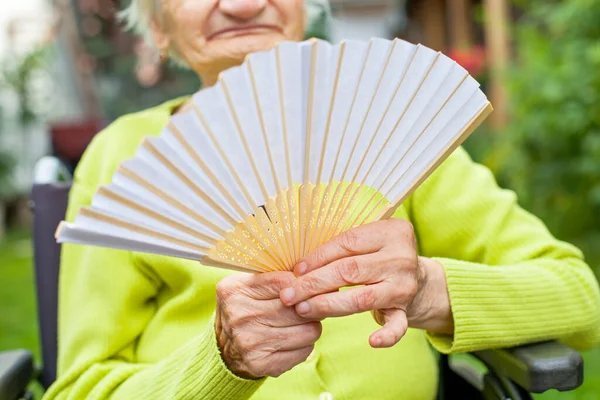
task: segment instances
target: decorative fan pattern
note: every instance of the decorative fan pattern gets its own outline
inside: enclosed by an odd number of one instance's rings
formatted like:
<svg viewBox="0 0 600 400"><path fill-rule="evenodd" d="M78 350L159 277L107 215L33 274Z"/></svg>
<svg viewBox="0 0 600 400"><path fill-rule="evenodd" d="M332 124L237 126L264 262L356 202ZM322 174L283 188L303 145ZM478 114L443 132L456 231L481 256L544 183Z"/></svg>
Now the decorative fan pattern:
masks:
<svg viewBox="0 0 600 400"><path fill-rule="evenodd" d="M389 216L436 167L481 123L493 109L476 82L464 69L443 54L400 40L373 39L369 42L349 41L334 45L323 41L283 42L270 51L250 54L242 65L223 72L217 84L192 96L192 110L174 116L159 136L146 138L133 158L122 163L111 184L98 190L90 207L81 209L74 223L62 223L57 232L58 241L118 248L195 259L204 264L251 272L290 270L303 256L345 229Z"/></svg>

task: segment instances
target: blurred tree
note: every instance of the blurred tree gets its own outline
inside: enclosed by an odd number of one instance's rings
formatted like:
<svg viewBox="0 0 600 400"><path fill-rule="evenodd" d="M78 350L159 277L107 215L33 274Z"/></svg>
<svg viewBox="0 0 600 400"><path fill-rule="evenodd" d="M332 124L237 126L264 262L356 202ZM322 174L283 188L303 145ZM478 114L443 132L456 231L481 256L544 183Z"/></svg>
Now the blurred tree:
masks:
<svg viewBox="0 0 600 400"><path fill-rule="evenodd" d="M192 93L200 88L200 82L194 73L170 63L161 65L154 50L134 35L124 31L124 26L118 19L118 3L123 9L130 1L96 0L71 0L77 20L78 30L83 46L81 54L76 54L77 67L84 71L93 71L96 79L98 92L102 103L101 113L110 121L122 115L156 105L168 99Z"/></svg>
<svg viewBox="0 0 600 400"><path fill-rule="evenodd" d="M24 135L21 139L25 143L24 148L27 148L29 137L28 126L37 120L39 112L35 103L35 87L32 87L34 74L44 65L44 56L47 48L41 47L22 56L14 55L5 59L0 68L0 89L10 90L15 96L18 103L17 112L17 122L22 129L20 133ZM0 239L3 235L5 222L5 202L15 195L15 189L13 183L13 171L17 161L15 151L10 149L0 147ZM3 130L3 117L6 117L0 108L0 134L7 134Z"/></svg>
<svg viewBox="0 0 600 400"><path fill-rule="evenodd" d="M497 172L502 183L516 190L523 205L541 217L556 235L578 243L596 262L600 263L600 249L594 245L600 238L600 0L518 0L516 4L523 6L522 14L516 24L514 40L516 53L513 67L506 73L511 99L511 123L504 131L480 136L486 140L492 139L495 146L477 146L482 141L474 140L470 145L480 157ZM480 151L485 147L492 150Z"/></svg>

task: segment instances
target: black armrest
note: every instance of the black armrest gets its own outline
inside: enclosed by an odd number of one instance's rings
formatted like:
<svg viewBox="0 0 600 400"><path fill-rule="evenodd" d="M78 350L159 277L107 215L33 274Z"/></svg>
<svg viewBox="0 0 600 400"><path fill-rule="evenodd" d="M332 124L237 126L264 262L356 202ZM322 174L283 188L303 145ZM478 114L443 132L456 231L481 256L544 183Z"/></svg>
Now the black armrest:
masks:
<svg viewBox="0 0 600 400"><path fill-rule="evenodd" d="M0 353L0 400L17 400L24 392L34 375L34 366L32 354L24 350L17 350Z"/></svg>
<svg viewBox="0 0 600 400"><path fill-rule="evenodd" d="M541 393L551 389L562 391L572 390L580 386L583 382L583 360L580 354L572 348L557 342L545 342L543 343L527 345L509 349L490 350L475 352L473 355L485 363L494 372L511 380L527 391L534 393Z"/></svg>

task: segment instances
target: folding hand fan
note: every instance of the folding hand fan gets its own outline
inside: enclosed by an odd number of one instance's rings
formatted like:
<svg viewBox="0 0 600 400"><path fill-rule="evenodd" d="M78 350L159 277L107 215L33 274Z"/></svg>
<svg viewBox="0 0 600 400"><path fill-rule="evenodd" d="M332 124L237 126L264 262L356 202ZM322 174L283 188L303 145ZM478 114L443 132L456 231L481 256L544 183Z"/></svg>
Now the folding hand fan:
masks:
<svg viewBox="0 0 600 400"><path fill-rule="evenodd" d="M222 72L217 84L193 95L191 110L173 116L159 136L146 138L132 159L122 162L110 185L99 187L90 207L82 207L73 223L62 222L57 232L58 241L146 252L196 260L203 264L250 272L290 270L304 255L346 229L391 215L407 197L493 110L476 81L461 66L439 52L400 40L347 41L336 45L314 39L306 42L282 42L270 51L250 54L242 65Z"/></svg>

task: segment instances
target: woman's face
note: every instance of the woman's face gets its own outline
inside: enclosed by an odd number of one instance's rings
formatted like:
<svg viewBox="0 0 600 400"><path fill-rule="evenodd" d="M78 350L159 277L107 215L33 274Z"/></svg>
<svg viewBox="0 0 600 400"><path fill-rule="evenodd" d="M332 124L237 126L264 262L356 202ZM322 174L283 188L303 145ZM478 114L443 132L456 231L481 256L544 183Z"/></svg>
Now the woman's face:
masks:
<svg viewBox="0 0 600 400"><path fill-rule="evenodd" d="M199 74L205 84L212 85L220 72L232 66L239 65L248 53L269 49L282 40L301 40L304 33L305 16L303 0L162 0L163 20L161 24L154 24L153 28L154 38L158 47L162 51L173 48L190 67Z"/></svg>

